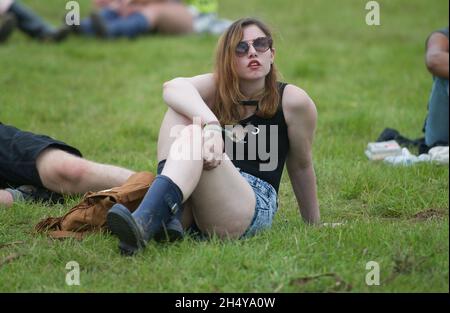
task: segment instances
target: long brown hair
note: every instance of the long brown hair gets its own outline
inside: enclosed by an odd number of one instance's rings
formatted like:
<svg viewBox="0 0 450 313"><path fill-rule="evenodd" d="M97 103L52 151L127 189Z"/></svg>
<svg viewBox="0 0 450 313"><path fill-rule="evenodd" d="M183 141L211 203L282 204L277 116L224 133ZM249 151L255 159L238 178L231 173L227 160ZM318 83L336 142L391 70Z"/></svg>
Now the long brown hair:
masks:
<svg viewBox="0 0 450 313"><path fill-rule="evenodd" d="M271 30L265 24L258 20L253 18L244 18L233 23L221 37L218 44L216 53L215 76L217 87L214 104L212 108L213 113L217 116L222 125L229 124L235 124L240 120L240 116L238 108L239 101L244 100L245 97L240 90L239 85L239 78L237 75L235 57L235 48L242 39L243 35L243 29L248 26L255 25L263 31L267 37L272 38ZM259 105L256 115L265 118L270 118L276 113L279 100L279 95L277 83L277 70L273 63L271 68L265 79L265 86L264 90L260 96Z"/></svg>

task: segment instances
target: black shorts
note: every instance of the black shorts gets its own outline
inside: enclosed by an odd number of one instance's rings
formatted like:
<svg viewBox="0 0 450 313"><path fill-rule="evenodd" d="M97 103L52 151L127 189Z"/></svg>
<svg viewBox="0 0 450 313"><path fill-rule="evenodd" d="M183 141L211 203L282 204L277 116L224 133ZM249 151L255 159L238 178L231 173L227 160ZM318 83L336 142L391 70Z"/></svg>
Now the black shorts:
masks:
<svg viewBox="0 0 450 313"><path fill-rule="evenodd" d="M56 148L81 157L80 151L62 142L53 139L44 135L39 135L28 132L22 131L14 127L0 123L0 187L27 185L32 185L42 187L42 183L36 167L36 161L41 152L47 148L51 147Z"/></svg>

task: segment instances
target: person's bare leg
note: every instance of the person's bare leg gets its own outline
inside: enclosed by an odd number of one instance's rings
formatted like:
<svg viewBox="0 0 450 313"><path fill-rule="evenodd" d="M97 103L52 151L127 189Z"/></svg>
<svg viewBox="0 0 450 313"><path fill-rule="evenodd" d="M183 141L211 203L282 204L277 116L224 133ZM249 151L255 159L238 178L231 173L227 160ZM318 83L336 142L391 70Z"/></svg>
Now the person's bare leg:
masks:
<svg viewBox="0 0 450 313"><path fill-rule="evenodd" d="M154 28L159 32L165 34L183 34L193 32L193 17L185 5L178 3L156 3L154 4L150 4L144 7L141 12L150 22L153 28Z"/></svg>
<svg viewBox="0 0 450 313"><path fill-rule="evenodd" d="M189 119L177 113L170 108L169 108L165 115L160 128L157 147L157 156L158 162L166 160L169 154L170 148L174 141L179 137L181 132L184 128L192 123ZM183 203L184 210L183 208L182 218L181 221L184 229L189 228L192 224L194 220L192 210L192 201L189 199Z"/></svg>
<svg viewBox="0 0 450 313"><path fill-rule="evenodd" d="M0 207L10 207L13 203L13 196L9 192L4 190L0 190Z"/></svg>
<svg viewBox="0 0 450 313"><path fill-rule="evenodd" d="M98 191L122 185L134 172L130 170L110 165L96 163L73 155L58 149L50 148L43 151L39 156L37 160L37 168L43 185L48 189L59 193L68 194L74 194L83 193L89 191Z"/></svg>
<svg viewBox="0 0 450 313"><path fill-rule="evenodd" d="M192 212L196 222L201 230L210 234L214 233L221 237L239 238L249 225L254 214L256 200L252 189L248 183L240 174L230 160L223 160L221 165L210 171L203 171L203 160L177 160L169 153L173 145L180 146L184 144L192 145L192 149L196 149L195 144L201 144L201 140L193 140L198 135L195 128L200 126L188 126L181 131L178 138L169 137L173 127L183 128L179 125L185 125L191 121L169 108L164 118L160 131L158 143L158 160L168 159L162 174L171 178L183 192L184 199L189 199L192 204Z"/></svg>
<svg viewBox="0 0 450 313"><path fill-rule="evenodd" d="M213 170L207 171L203 171L201 178L195 190L192 194L190 198L195 209L193 212L194 217L200 230L210 234L214 233L223 238L238 238L243 234L250 224L255 212L256 201L254 191L248 183L242 176L230 160L223 160L221 164Z"/></svg>

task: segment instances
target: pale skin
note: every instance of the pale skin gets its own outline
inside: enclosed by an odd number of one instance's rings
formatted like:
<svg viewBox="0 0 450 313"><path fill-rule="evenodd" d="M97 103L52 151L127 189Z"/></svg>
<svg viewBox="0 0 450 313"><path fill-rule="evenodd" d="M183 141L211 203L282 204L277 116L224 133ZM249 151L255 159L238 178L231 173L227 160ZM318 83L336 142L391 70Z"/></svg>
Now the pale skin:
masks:
<svg viewBox="0 0 450 313"><path fill-rule="evenodd" d="M229 159L223 157L223 143L220 133L212 131L203 131L204 136L213 138L212 145L203 148L203 159L174 160L170 153L172 145L184 142L201 145L203 140L194 137L202 134L200 126L191 124L194 118L200 118L202 123L218 121L210 108L213 102L216 86L215 79L211 73L189 78L178 78L164 84L163 98L169 107L162 124L158 144L158 161L168 159L162 174L171 178L180 188L187 205L183 215L183 226L188 227L194 218L201 231L211 234L214 233L222 238L239 238L249 226L255 210L255 196L252 189ZM294 85L288 85L284 92L282 105L286 120L290 145L287 166L293 189L297 199L301 215L306 222L314 224L319 223L320 216L316 190L316 180L313 166L311 149L316 125L317 113L314 103L304 91ZM263 53L257 52L251 44L246 56L237 58L241 92L249 97L264 88L264 80L275 57L275 49L270 49ZM256 26L251 25L244 28L243 41L250 41L266 35ZM169 137L170 130L176 125L186 125L177 138ZM256 109L242 106L242 119L252 115ZM248 66L252 60L256 60L262 65L254 69Z"/></svg>
<svg viewBox="0 0 450 313"><path fill-rule="evenodd" d="M130 170L115 166L97 163L75 156L59 149L50 148L43 151L37 159L36 164L43 186L52 191L63 194L77 194L84 193L88 191L98 191L122 185L134 172ZM13 201L11 194L3 190L0 190L0 206L4 206L8 207L12 205Z"/></svg>
<svg viewBox="0 0 450 313"><path fill-rule="evenodd" d="M440 33L433 33L430 37L427 43L426 60L426 65L429 71L435 76L440 77L445 79L449 79L449 41L447 37Z"/></svg>
<svg viewBox="0 0 450 313"><path fill-rule="evenodd" d="M169 0L139 1L125 0L96 0L95 5L100 8L103 7L109 7L113 9L123 16L127 16L136 12L138 12L145 16L152 26L152 28L163 34L183 34L193 32L193 19L192 15L188 10L186 6L181 3L177 3Z"/></svg>

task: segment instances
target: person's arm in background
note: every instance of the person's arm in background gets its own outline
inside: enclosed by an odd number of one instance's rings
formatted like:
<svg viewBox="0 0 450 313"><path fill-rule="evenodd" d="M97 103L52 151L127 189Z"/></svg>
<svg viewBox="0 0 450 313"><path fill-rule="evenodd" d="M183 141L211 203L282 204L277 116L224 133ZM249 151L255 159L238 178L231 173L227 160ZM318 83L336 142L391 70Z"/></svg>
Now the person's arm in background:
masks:
<svg viewBox="0 0 450 313"><path fill-rule="evenodd" d="M435 76L447 79L449 79L449 42L448 38L444 35L440 33L436 32L431 35L427 43L426 60L426 65L429 71Z"/></svg>

